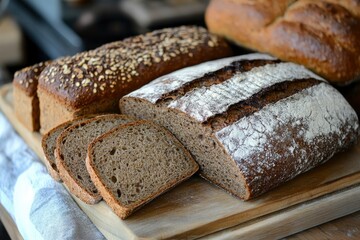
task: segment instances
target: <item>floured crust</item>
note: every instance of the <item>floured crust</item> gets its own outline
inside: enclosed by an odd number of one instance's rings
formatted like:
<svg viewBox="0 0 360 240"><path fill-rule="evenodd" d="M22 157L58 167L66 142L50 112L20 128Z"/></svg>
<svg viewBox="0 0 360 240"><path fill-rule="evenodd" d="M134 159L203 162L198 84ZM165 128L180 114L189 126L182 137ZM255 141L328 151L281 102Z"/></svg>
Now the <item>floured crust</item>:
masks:
<svg viewBox="0 0 360 240"><path fill-rule="evenodd" d="M169 132L165 129L151 122L147 121L138 121L124 125L123 125L108 132L104 134L96 139L89 145L88 149L88 153L86 161L86 166L89 173L95 185L103 198L107 203L120 218L125 219L135 211L142 206L161 194L171 189L180 183L191 177L194 173L198 171L199 167L190 154L178 140ZM167 134L169 138L173 139L177 146L182 149L187 156L188 160L193 162L193 169L187 174L183 175L171 182L170 182L162 187L154 194L139 202L131 204L126 206L119 202L109 189L101 178L96 166L93 160L92 152L95 144L103 139L107 138L111 138L114 133L121 130L131 126L141 125L142 124L149 124L159 129Z"/></svg>
<svg viewBox="0 0 360 240"><path fill-rule="evenodd" d="M241 59L199 78L192 78L179 84L177 71L154 81L122 98L120 106L122 112L139 118L152 120L167 127L191 152L200 166L200 175L224 188L229 192L245 200L255 197L326 161L336 153L349 147L357 141L359 129L358 119L354 111L339 93L324 80L314 75L299 65L274 61L246 60L246 54ZM151 91L157 89L161 93L155 96ZM191 67L197 72L203 65ZM183 69L181 74L187 71Z"/></svg>

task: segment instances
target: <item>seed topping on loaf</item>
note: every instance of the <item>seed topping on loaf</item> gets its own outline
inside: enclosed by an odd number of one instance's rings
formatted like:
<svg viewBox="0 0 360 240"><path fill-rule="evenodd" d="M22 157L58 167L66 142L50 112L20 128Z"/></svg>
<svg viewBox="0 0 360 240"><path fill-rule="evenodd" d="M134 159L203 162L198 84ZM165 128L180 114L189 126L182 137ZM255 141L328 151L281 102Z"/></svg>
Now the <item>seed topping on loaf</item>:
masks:
<svg viewBox="0 0 360 240"><path fill-rule="evenodd" d="M125 89L130 82L138 82L140 77L145 77L142 71L155 64L164 63L177 58L181 61L181 57L186 56L193 58L195 52L199 45L205 46L208 48L213 48L225 43L219 41L217 36L209 34L204 28L198 27L180 27L176 28L169 28L156 31L130 38L117 42L107 44L91 51L80 53L72 57L66 58L48 67L42 75L42 80L44 85L49 86L51 92L61 95L67 96L67 100L71 100L74 102L81 99L89 101L89 97L84 97L84 92L91 95L102 96L117 92L119 88ZM160 71L159 67L154 66L154 73Z"/></svg>
<svg viewBox="0 0 360 240"><path fill-rule="evenodd" d="M32 66L24 68L14 73L14 83L18 86L25 90L28 96L33 96L36 92L37 87L38 83L38 79L40 74L46 66L50 64L51 61L47 61L45 62L41 62Z"/></svg>

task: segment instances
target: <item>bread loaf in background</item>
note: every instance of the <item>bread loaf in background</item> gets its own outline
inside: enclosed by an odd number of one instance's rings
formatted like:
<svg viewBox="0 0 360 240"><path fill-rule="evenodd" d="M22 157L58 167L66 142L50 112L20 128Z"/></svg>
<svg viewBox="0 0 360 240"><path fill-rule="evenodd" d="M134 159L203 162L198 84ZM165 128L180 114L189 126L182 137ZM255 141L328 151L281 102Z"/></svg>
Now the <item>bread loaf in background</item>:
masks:
<svg viewBox="0 0 360 240"><path fill-rule="evenodd" d="M244 47L263 52L269 53L283 60L302 64L325 78L333 84L343 85L360 79L360 2L356 0L321 0L317 1L303 0L281 0L277 1L271 0L258 1L242 0L237 1L231 0L211 0L206 12L206 23L210 31L223 36Z"/></svg>
<svg viewBox="0 0 360 240"><path fill-rule="evenodd" d="M123 97L120 101L121 112L137 118L152 120L170 130L185 146L192 154L200 166L200 175L242 199L249 199L257 196L328 160L337 152L347 148L357 141L359 127L357 115L340 93L331 86L323 79L301 66L293 63L282 62L268 55L260 54L251 54L241 56L216 60L179 70L159 78L137 90Z"/></svg>
<svg viewBox="0 0 360 240"><path fill-rule="evenodd" d="M220 58L231 55L231 50L223 39L208 33L206 29L199 27L185 27L170 28L159 30L105 45L92 51L84 52L68 58L64 58L48 66L42 73L39 80L38 92L40 103L40 118L41 132L45 132L63 122L85 114L108 112L118 112L118 102L121 97L158 77L178 69L210 60Z"/></svg>
<svg viewBox="0 0 360 240"><path fill-rule="evenodd" d="M18 119L25 127L31 131L38 131L40 127L40 123L39 116L40 112L39 107L39 102L37 94L38 79L41 72L52 61L45 61L47 62L42 62L29 67L27 67L18 71L14 74L13 85L13 94L14 112Z"/></svg>

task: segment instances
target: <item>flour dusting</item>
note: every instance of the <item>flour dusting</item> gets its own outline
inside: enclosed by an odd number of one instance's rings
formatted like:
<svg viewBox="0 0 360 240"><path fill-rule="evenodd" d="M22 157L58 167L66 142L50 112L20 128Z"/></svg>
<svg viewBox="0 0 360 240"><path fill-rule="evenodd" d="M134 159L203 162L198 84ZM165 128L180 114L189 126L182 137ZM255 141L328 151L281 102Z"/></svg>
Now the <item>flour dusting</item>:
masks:
<svg viewBox="0 0 360 240"><path fill-rule="evenodd" d="M255 189L266 189L266 184L286 181L303 172L327 160L350 139L355 140L358 127L358 120L356 114L339 92L332 87L325 83L321 83L274 103L268 105L259 111L247 117L242 118L233 124L221 129L215 134L217 138L223 145L225 149L237 164L241 172L251 187Z"/></svg>
<svg viewBox="0 0 360 240"><path fill-rule="evenodd" d="M255 60L259 59L266 60L276 60L273 57L265 54L254 53L254 54L243 55L234 57L226 58L218 60L206 62L201 64L179 70L176 71L158 78L148 84L133 92L127 95L131 97L136 97L144 99L152 103L156 103L164 94L171 92L180 88L185 84L202 77L207 73L216 71L230 64L234 61L245 60Z"/></svg>
<svg viewBox="0 0 360 240"><path fill-rule="evenodd" d="M217 114L225 112L231 105L247 99L253 95L268 87L282 82L303 79L314 78L323 81L323 79L313 74L313 73L301 66L293 63L279 63L277 64L270 64L254 68L246 72L236 74L231 78L221 83L213 85L209 87L205 86L200 88L195 89L189 92L182 97L170 103L168 107L175 108L187 113L198 121L203 122Z"/></svg>

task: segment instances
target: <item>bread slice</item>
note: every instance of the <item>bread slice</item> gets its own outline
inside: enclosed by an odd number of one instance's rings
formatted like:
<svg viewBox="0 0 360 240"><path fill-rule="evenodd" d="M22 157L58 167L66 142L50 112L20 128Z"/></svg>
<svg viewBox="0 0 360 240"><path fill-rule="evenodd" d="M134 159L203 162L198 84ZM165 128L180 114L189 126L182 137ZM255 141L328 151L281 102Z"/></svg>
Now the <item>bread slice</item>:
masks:
<svg viewBox="0 0 360 240"><path fill-rule="evenodd" d="M57 167L61 178L72 194L73 194L83 201L88 204L94 204L101 200L101 197L91 180L89 175L86 169L85 162L89 143L97 137L114 128L133 121L135 120L124 115L114 114L101 116L78 123L68 128L61 133L57 140L55 154Z"/></svg>
<svg viewBox="0 0 360 240"><path fill-rule="evenodd" d="M67 121L52 129L43 135L42 140L42 147L44 154L45 164L49 173L53 178L53 179L57 181L61 181L61 180L58 169L57 169L55 156L56 142L59 135L67 128L80 122L96 117L98 115L86 115L88 116L84 116L68 121Z"/></svg>
<svg viewBox="0 0 360 240"><path fill-rule="evenodd" d="M176 138L166 129L149 121L139 121L118 127L98 138L89 145L86 166L95 185L104 199L108 204L120 218L124 219L137 209L156 197L193 175L198 170L198 166L190 154Z"/></svg>

